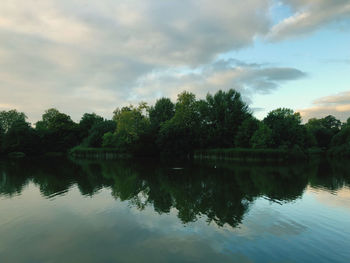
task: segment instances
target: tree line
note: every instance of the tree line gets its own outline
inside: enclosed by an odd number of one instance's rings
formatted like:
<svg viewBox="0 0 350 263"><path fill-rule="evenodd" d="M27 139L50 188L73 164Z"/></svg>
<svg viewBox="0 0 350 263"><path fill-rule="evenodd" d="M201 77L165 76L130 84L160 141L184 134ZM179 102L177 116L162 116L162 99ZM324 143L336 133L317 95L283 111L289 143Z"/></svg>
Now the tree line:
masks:
<svg viewBox="0 0 350 263"><path fill-rule="evenodd" d="M281 108L272 111L262 120L255 119L247 104L243 101L239 92L232 89L227 91L220 90L213 95L208 94L205 99L197 99L194 94L186 91L179 94L175 104L168 98L158 99L154 105L150 106L143 102L136 106L132 105L116 109L111 120L106 119L94 113L85 113L77 124L70 116L53 108L46 110L41 119L32 126L27 120L25 113L16 110L0 111L0 154L6 154L17 152L22 152L28 155L38 155L55 152L65 153L74 147L87 148L101 148L116 149L121 153L128 153L141 156L154 156L158 155L179 156L187 156L197 149L238 148L265 149L298 149L304 151L311 149L323 151L329 150L331 154L337 155L350 156L350 117L345 124L331 115L319 119L313 118L303 125L301 115L291 109Z"/></svg>

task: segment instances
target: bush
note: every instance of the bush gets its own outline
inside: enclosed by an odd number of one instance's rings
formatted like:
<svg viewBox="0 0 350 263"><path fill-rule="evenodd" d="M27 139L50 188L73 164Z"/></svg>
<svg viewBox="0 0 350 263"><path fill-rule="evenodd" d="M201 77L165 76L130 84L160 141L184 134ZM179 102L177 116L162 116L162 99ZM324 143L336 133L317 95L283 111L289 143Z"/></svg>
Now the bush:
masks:
<svg viewBox="0 0 350 263"><path fill-rule="evenodd" d="M11 158L22 158L26 156L26 154L22 152L12 152L8 154L8 157Z"/></svg>
<svg viewBox="0 0 350 263"><path fill-rule="evenodd" d="M93 159L116 159L121 158L130 157L129 155L122 153L116 148L90 148L78 146L73 148L69 151L70 156L72 156L76 158Z"/></svg>
<svg viewBox="0 0 350 263"><path fill-rule="evenodd" d="M307 155L303 152L299 146L295 146L292 150L278 149L244 149L236 148L220 149L200 150L195 152L195 158L223 159L242 160L273 161L296 160L302 159L306 159Z"/></svg>

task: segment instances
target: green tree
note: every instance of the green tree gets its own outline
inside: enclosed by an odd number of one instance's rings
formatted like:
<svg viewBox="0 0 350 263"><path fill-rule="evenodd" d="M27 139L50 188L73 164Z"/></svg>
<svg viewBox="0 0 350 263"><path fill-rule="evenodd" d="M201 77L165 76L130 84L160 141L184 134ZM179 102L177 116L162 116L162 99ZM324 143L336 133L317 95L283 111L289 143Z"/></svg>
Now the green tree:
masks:
<svg viewBox="0 0 350 263"><path fill-rule="evenodd" d="M7 111L0 111L0 126L4 133L6 133L16 121L24 121L28 118L27 117L23 112L19 112L16 110L11 110Z"/></svg>
<svg viewBox="0 0 350 263"><path fill-rule="evenodd" d="M331 156L339 157L348 158L350 157L350 126L344 126L341 131L334 136L331 142L331 146L328 152Z"/></svg>
<svg viewBox="0 0 350 263"><path fill-rule="evenodd" d="M102 138L102 147L108 148L112 148L116 147L117 143L117 138L113 132L108 132L104 134Z"/></svg>
<svg viewBox="0 0 350 263"><path fill-rule="evenodd" d="M212 147L233 147L238 130L242 123L250 114L248 107L243 101L241 97L240 93L232 89L227 92L220 90L213 96L210 94L207 95L206 100L208 105L206 123L209 134L209 138L212 138L210 143Z"/></svg>
<svg viewBox="0 0 350 263"><path fill-rule="evenodd" d="M162 99L157 100L154 106L150 107L149 110L149 114L150 122L152 129L157 130L155 131L159 130L161 124L164 122L169 120L174 116L175 112L175 105L171 101L169 98L160 98Z"/></svg>
<svg viewBox="0 0 350 263"><path fill-rule="evenodd" d="M199 117L198 106L195 95L192 93L185 91L178 95L178 97L177 102L175 108L175 113L174 117L173 117L175 121L188 128L192 128L196 125L197 125L199 121Z"/></svg>
<svg viewBox="0 0 350 263"><path fill-rule="evenodd" d="M335 135L332 139L331 144L332 147L336 147L344 145L349 145L350 147L350 126L346 126L342 128L340 132Z"/></svg>
<svg viewBox="0 0 350 263"><path fill-rule="evenodd" d="M91 128L88 135L83 142L83 145L89 147L101 147L102 145L104 133L105 134L109 132L113 134L113 133L116 129L116 124L114 121L110 120L105 120L101 122L96 122Z"/></svg>
<svg viewBox="0 0 350 263"><path fill-rule="evenodd" d="M331 115L329 115L321 119L322 124L326 129L333 130L334 133L338 132L340 130L341 126L341 121L337 119L333 116Z"/></svg>
<svg viewBox="0 0 350 263"><path fill-rule="evenodd" d="M253 135L251 139L250 143L252 146L252 148L265 149L267 149L273 147L275 144L273 140L273 132L266 124L262 123L260 123L259 127Z"/></svg>
<svg viewBox="0 0 350 263"><path fill-rule="evenodd" d="M184 155L192 152L198 145L199 140L198 135L201 128L201 124L200 115L198 108L198 102L197 102L194 94L185 91L178 95L177 102L175 108L175 115L169 120L161 124L161 127L158 135L157 142L159 148L163 154L170 155Z"/></svg>
<svg viewBox="0 0 350 263"><path fill-rule="evenodd" d="M0 156L3 152L3 142L5 133L3 128L2 127L1 125L0 127Z"/></svg>
<svg viewBox="0 0 350 263"><path fill-rule="evenodd" d="M150 130L150 125L149 118L145 114L148 109L147 104L141 102L138 107L129 106L121 109L117 109L114 113L113 120L116 121L117 127L115 133L114 133L116 145L121 151L132 151L132 148L138 143L140 143L140 139Z"/></svg>
<svg viewBox="0 0 350 263"><path fill-rule="evenodd" d="M304 146L304 134L303 129L301 123L301 117L299 113L294 113L294 111L290 109L284 108L280 108L270 112L267 116L263 121L272 131L272 136L274 143L274 147L286 147L291 148L295 145Z"/></svg>
<svg viewBox="0 0 350 263"><path fill-rule="evenodd" d="M317 141L313 133L304 125L303 124L302 130L303 128L304 138L304 147L306 148L310 148L317 147Z"/></svg>
<svg viewBox="0 0 350 263"><path fill-rule="evenodd" d="M80 143L79 132L79 128L77 124L67 115L58 111L59 110L51 108L47 110L42 116L42 120L36 123L36 129L41 138L42 146L42 151L47 152L64 152Z"/></svg>
<svg viewBox="0 0 350 263"><path fill-rule="evenodd" d="M255 132L258 130L259 126L259 120L253 117L247 117L242 123L238 130L235 140L235 145L238 147L246 148L250 148L252 147L251 143L251 139Z"/></svg>
<svg viewBox="0 0 350 263"><path fill-rule="evenodd" d="M13 152L23 152L27 154L39 154L38 147L39 139L33 128L30 125L30 124L23 120L14 121L6 134L5 133L3 146L4 147L4 151L8 153Z"/></svg>
<svg viewBox="0 0 350 263"><path fill-rule="evenodd" d="M81 119L79 123L80 136L82 139L87 137L90 133L91 128L96 124L102 122L103 122L104 119L100 116L94 113L88 114L90 113L85 113Z"/></svg>
<svg viewBox="0 0 350 263"><path fill-rule="evenodd" d="M310 133L313 135L316 140L316 143L318 147L324 148L328 148L329 145L332 137L333 136L331 131L327 129L323 126L322 121L321 119L312 118L310 119L309 119L305 126L309 132Z"/></svg>
<svg viewBox="0 0 350 263"><path fill-rule="evenodd" d="M65 114L58 111L57 109L52 108L47 110L46 110L44 114L42 116L42 120L37 122L36 124L36 128L40 130L43 129L54 131L58 131L64 129L69 129L73 127L73 126L76 127L76 125L69 116Z"/></svg>
<svg viewBox="0 0 350 263"><path fill-rule="evenodd" d="M307 124L305 126L308 130L316 139L318 147L325 148L329 148L332 139L340 130L341 124L342 123L333 116L330 115L326 117L319 119L314 118L310 119L309 120Z"/></svg>

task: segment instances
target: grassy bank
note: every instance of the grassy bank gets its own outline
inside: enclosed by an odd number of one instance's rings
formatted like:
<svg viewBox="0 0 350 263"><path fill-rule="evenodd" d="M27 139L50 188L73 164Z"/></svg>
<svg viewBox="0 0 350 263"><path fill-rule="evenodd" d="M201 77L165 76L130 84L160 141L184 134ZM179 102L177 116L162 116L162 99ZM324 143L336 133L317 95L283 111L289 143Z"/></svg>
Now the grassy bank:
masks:
<svg viewBox="0 0 350 263"><path fill-rule="evenodd" d="M238 148L216 149L196 150L193 154L193 159L210 159L217 160L215 159L245 161L265 161L278 162L292 160L306 160L311 157L320 156L325 152L319 149L311 149L306 152L302 151L299 147L295 147L292 149L250 149ZM78 146L69 151L69 155L78 159L88 159L113 160L133 157L134 155L130 153L124 153L115 148L91 148Z"/></svg>
<svg viewBox="0 0 350 263"><path fill-rule="evenodd" d="M194 156L195 159L222 159L244 161L276 161L299 160L304 160L308 158L308 154L304 153L301 149L297 147L291 150L283 149L245 149L237 148L219 149L199 150L195 151Z"/></svg>
<svg viewBox="0 0 350 263"><path fill-rule="evenodd" d="M131 157L131 155L123 153L121 153L118 149L114 148L91 148L83 147L77 146L79 147L75 147L69 151L69 155L75 158L82 159L92 159L111 160L123 158L127 158Z"/></svg>

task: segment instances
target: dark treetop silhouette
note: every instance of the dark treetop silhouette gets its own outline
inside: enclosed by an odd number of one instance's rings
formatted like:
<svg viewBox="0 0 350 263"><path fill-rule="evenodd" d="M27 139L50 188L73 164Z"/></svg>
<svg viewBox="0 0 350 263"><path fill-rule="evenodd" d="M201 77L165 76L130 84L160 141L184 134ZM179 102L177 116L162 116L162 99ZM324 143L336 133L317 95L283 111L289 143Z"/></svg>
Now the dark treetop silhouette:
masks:
<svg viewBox="0 0 350 263"><path fill-rule="evenodd" d="M302 124L301 115L290 109L282 108L271 111L262 121L254 118L250 109L243 101L240 94L234 90L224 91L219 90L215 95L208 94L205 100L197 100L194 94L187 92L180 93L175 104L169 98L162 98L157 101L154 106L149 107L146 103L141 103L137 106L130 106L116 109L112 120L107 120L93 113L89 114L84 114L79 123L75 123L69 116L54 109L47 110L33 128L26 120L26 114L13 110L0 112L0 154L7 154L19 152L29 155L39 155L47 153L63 153L73 148L73 152L90 148L107 149L138 156L154 156L158 155L177 156L188 156L198 149L226 149L230 148L296 150L301 153L308 153L311 148L314 152L327 150L331 155L344 156L350 156L350 119L344 124L331 115L320 119L310 119L306 124Z"/></svg>

